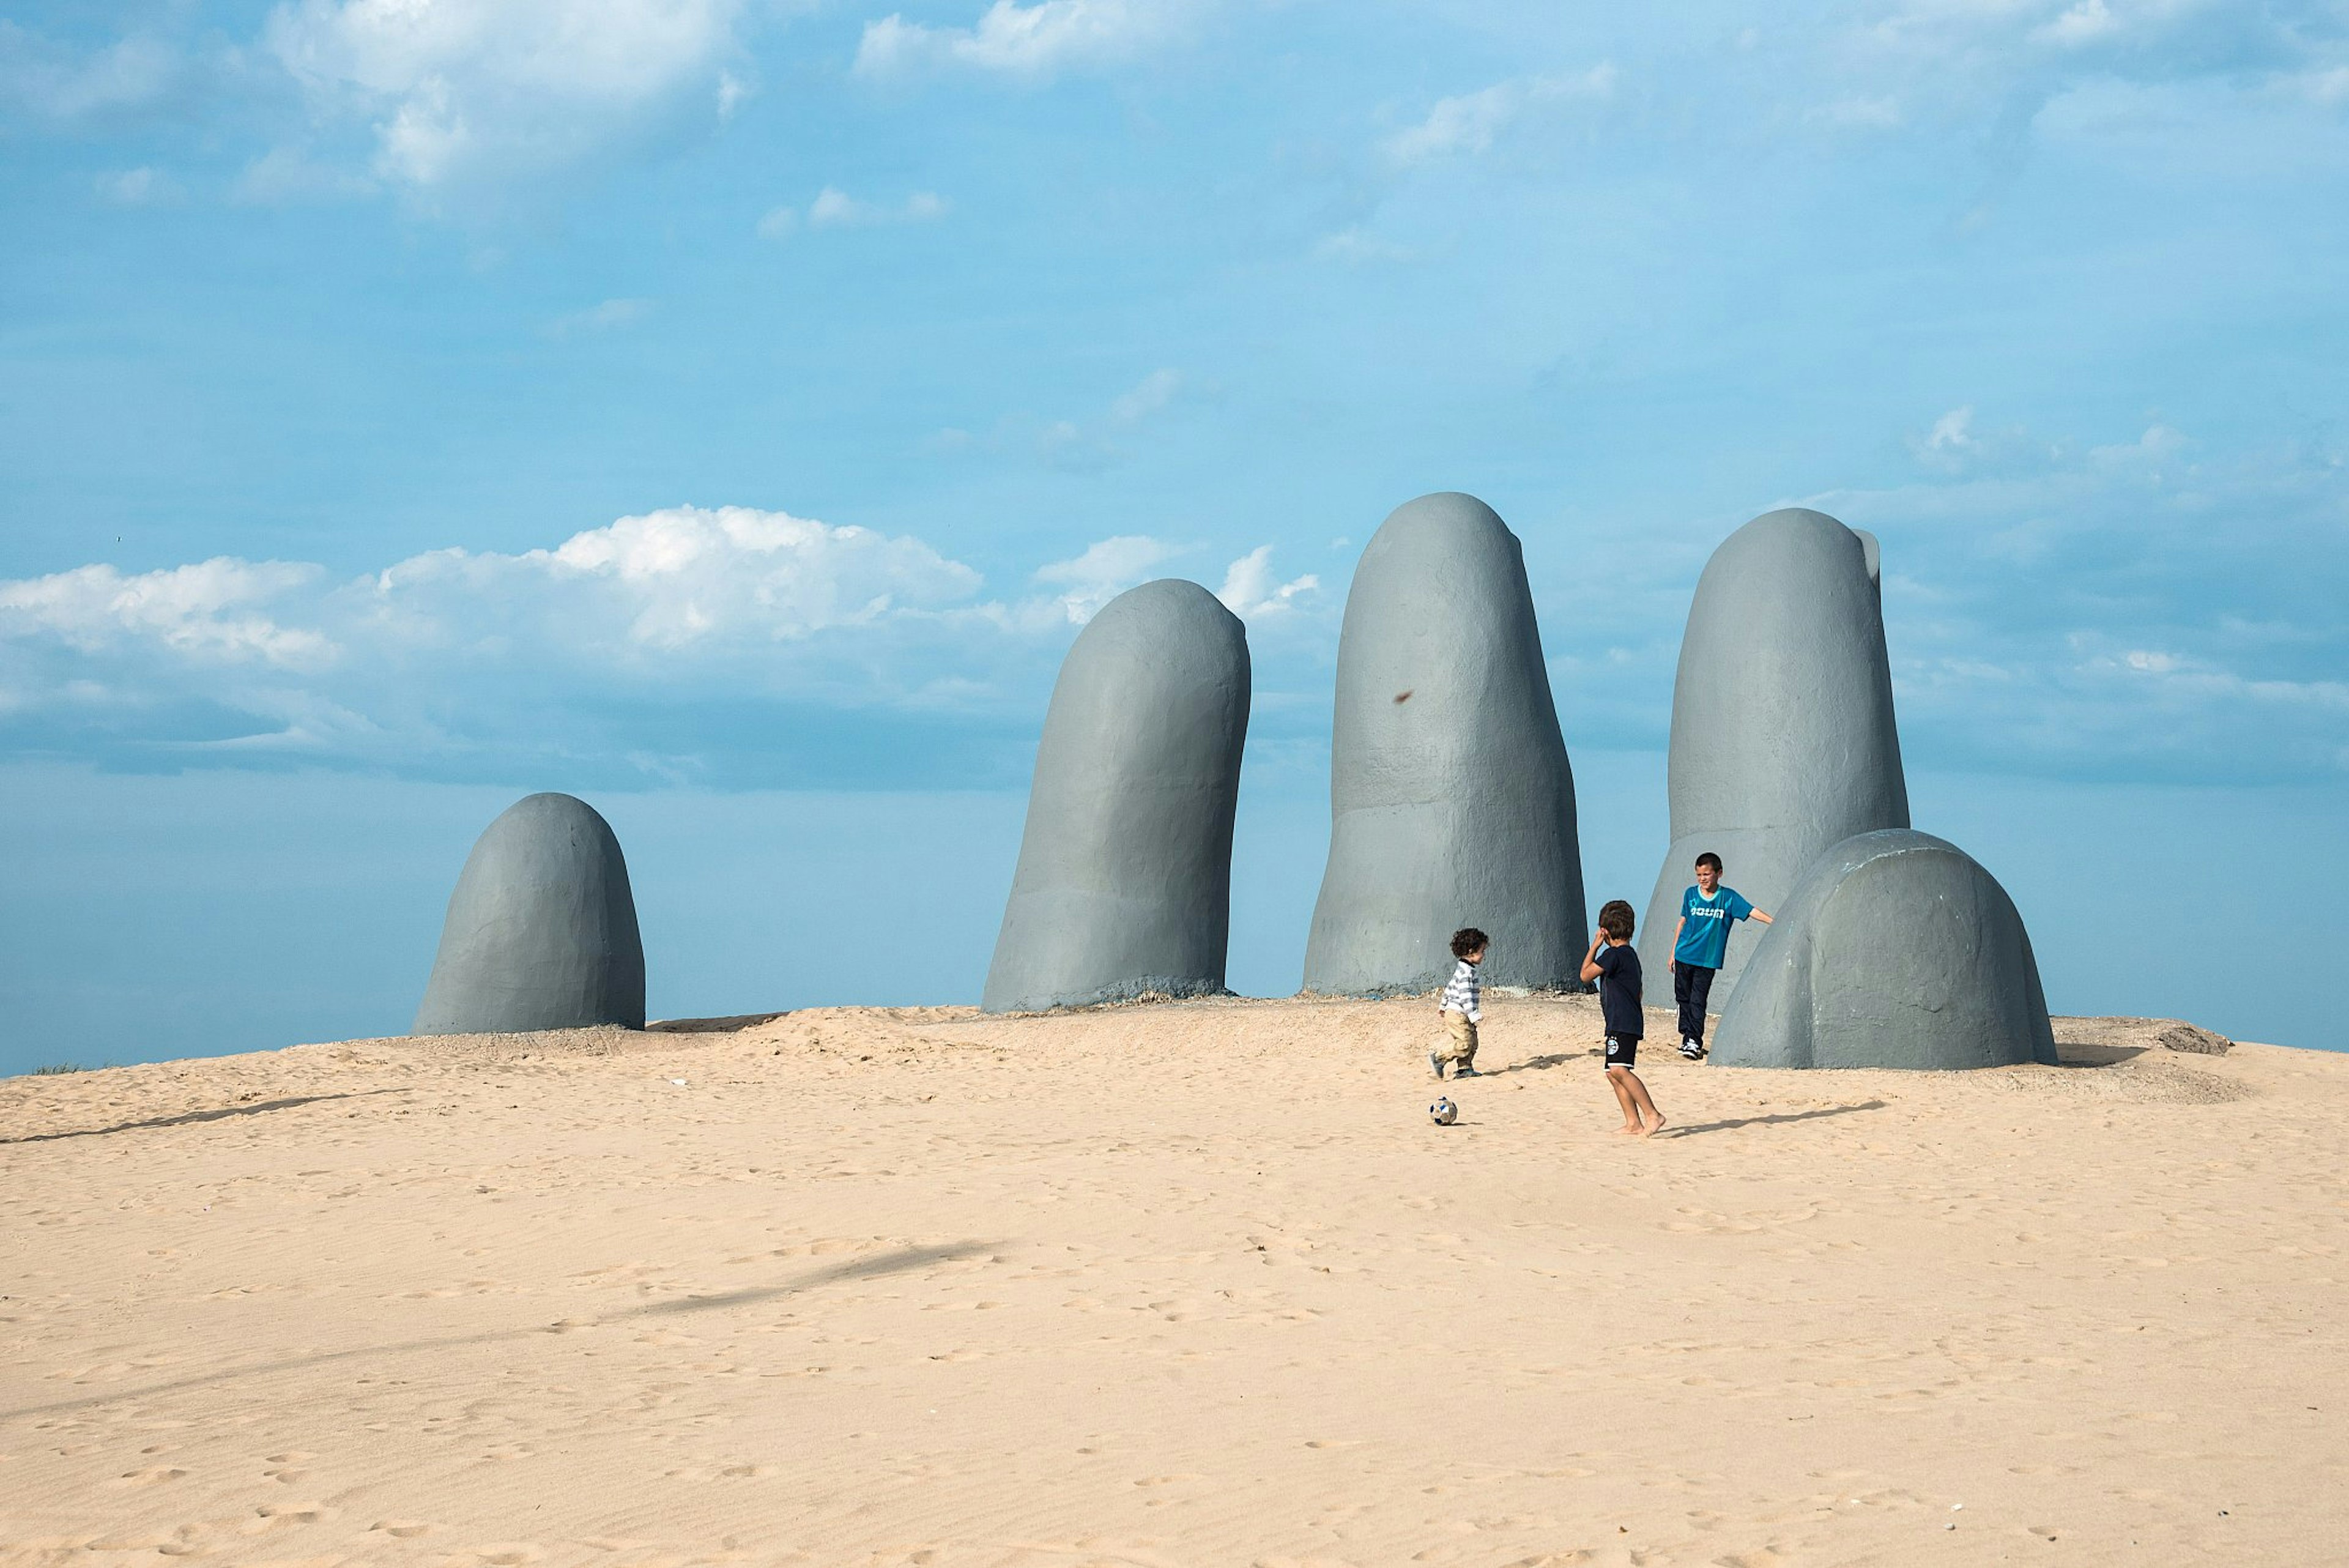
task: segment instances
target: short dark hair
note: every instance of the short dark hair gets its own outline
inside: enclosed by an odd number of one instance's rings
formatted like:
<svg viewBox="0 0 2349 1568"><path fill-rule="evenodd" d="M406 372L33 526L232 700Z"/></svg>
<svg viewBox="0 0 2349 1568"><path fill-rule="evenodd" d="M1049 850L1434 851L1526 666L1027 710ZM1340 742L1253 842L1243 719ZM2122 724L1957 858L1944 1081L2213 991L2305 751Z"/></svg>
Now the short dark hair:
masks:
<svg viewBox="0 0 2349 1568"><path fill-rule="evenodd" d="M1615 899L1605 904L1599 911L1599 925L1609 937L1627 941L1633 933L1635 919L1633 909L1626 900Z"/></svg>
<svg viewBox="0 0 2349 1568"><path fill-rule="evenodd" d="M1718 874L1723 870L1722 858L1714 852L1708 850L1698 855L1694 863L1699 869L1709 867Z"/></svg>
<svg viewBox="0 0 2349 1568"><path fill-rule="evenodd" d="M1489 942L1485 933L1476 928L1464 928L1454 932L1450 940L1450 950L1455 958L1464 961L1472 954L1485 950Z"/></svg>

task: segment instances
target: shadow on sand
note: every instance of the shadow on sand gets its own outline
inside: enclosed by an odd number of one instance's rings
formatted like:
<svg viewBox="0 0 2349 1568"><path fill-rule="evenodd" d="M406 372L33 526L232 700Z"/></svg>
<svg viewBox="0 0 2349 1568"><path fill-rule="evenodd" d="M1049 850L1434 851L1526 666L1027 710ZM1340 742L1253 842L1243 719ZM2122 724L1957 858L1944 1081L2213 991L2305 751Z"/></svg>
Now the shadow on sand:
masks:
<svg viewBox="0 0 2349 1568"><path fill-rule="evenodd" d="M176 1127L264 1114L319 1103L385 1094L412 1093L412 1089L406 1086L289 1097L117 1124L109 1127L27 1135L0 1139L0 1145L18 1145L81 1137L109 1136L131 1131Z"/></svg>
<svg viewBox="0 0 2349 1568"><path fill-rule="evenodd" d="M897 1273L991 1251L999 1243L970 1241L946 1245L903 1248L818 1269L789 1283L649 1303L588 1319L561 1321L471 1334L422 1339L295 1355L175 1380L0 1412L0 1422L160 1396L190 1389L339 1363L369 1361L419 1351L510 1342L537 1335L605 1327L643 1317L715 1309L778 1298L840 1281Z"/></svg>
<svg viewBox="0 0 2349 1568"><path fill-rule="evenodd" d="M1821 1107L1804 1111L1770 1114L1676 1126L1667 1125L1659 1137L1684 1137L1716 1131L1730 1130L1757 1126L1772 1126L1799 1123L1855 1113L1886 1108L1889 1102L1873 1100L1857 1104Z"/></svg>

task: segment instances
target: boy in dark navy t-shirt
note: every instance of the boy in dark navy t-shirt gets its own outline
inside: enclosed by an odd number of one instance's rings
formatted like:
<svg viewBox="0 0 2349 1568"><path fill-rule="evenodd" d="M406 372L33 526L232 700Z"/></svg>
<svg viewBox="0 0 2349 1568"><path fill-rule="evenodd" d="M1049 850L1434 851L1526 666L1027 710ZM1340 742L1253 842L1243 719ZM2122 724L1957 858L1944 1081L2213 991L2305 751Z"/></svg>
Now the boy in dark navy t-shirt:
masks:
<svg viewBox="0 0 2349 1568"><path fill-rule="evenodd" d="M1630 903L1618 899L1604 905L1599 915L1599 928L1580 971L1583 981L1599 980L1605 1033L1605 1072L1626 1120L1622 1134L1647 1137L1661 1129L1666 1122L1634 1068L1639 1043L1643 1034L1641 968L1636 950L1630 945L1635 919Z"/></svg>

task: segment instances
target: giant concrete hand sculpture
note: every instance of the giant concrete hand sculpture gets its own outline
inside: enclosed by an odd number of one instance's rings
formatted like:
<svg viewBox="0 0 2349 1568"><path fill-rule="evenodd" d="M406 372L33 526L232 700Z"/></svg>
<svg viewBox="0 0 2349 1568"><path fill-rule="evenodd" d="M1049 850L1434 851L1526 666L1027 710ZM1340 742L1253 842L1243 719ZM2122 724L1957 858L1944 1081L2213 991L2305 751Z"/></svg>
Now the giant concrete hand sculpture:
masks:
<svg viewBox="0 0 2349 1568"><path fill-rule="evenodd" d="M607 824L591 806L570 795L548 793L527 796L496 818L475 843L450 900L438 954L412 1032L417 1034L517 1032L614 1024L641 1030L645 1022L645 963L628 876L622 851Z"/></svg>
<svg viewBox="0 0 2349 1568"><path fill-rule="evenodd" d="M1492 937L1486 983L1580 990L1579 961L1588 940L1572 777L1553 701L1519 542L1490 507L1468 495L1444 493L1413 500L1391 514L1367 546L1349 594L1339 651L1331 767L1332 842L1309 941L1303 986L1309 992L1357 995L1415 992L1439 987L1454 964L1445 943L1454 929L1474 924Z"/></svg>
<svg viewBox="0 0 2349 1568"><path fill-rule="evenodd" d="M987 1012L1029 1011L1130 999L1145 993L1210 994L1225 992L1233 829L1250 701L1250 662L1243 624L1199 584L1164 578L1112 599L1080 634L1063 662L1041 736L1018 867L982 999Z"/></svg>
<svg viewBox="0 0 2349 1568"><path fill-rule="evenodd" d="M1881 614L1877 541L1822 514L1795 507L1763 514L1736 531L1714 552L1699 579L1680 655L1671 727L1669 784L1671 843L1650 901L1640 940L1644 971L1666 984L1672 936L1697 855L1711 849L1726 861L1723 881L1774 915L1804 870L1827 847L1856 833L1910 826ZM1732 995L1754 943L1740 932L1711 994L1717 1008Z"/></svg>
<svg viewBox="0 0 2349 1568"><path fill-rule="evenodd" d="M1952 845L1926 834L1901 829L1861 834L1836 845L1813 864L1784 902L1756 948L1718 1029L1711 1060L1721 1066L1873 1067L1948 1070L2057 1060L2048 1012L2032 945L2012 898L1985 869Z"/></svg>

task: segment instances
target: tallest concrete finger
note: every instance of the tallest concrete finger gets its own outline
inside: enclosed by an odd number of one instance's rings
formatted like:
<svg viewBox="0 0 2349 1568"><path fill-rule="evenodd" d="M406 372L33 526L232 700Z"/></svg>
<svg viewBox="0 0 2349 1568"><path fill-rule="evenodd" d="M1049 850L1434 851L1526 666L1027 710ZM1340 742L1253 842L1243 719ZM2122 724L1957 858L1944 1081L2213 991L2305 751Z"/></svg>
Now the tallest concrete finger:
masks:
<svg viewBox="0 0 2349 1568"><path fill-rule="evenodd" d="M1411 501L1390 515L1366 548L1349 593L1340 646L1331 760L1332 843L1309 940L1304 989L1323 994L1412 993L1438 987L1453 965L1446 940L1455 928L1475 925L1493 938L1486 983L1579 989L1579 961L1588 940L1572 776L1554 704L1519 541L1488 505L1467 494L1443 493Z"/></svg>
<svg viewBox="0 0 2349 1568"><path fill-rule="evenodd" d="M1731 535L1708 561L1695 590L1678 664L1671 728L1669 788L1671 842L1649 905L1640 949L1649 975L1665 976L1684 890L1693 882L1693 858L1710 849L1725 861L1723 880L1760 909L1775 914L1814 859L1851 835L1910 826L1881 610L1878 541L1816 510L1791 507L1760 515ZM1758 935L1741 931L1733 940L1710 1001L1718 1011L1731 996Z"/></svg>

